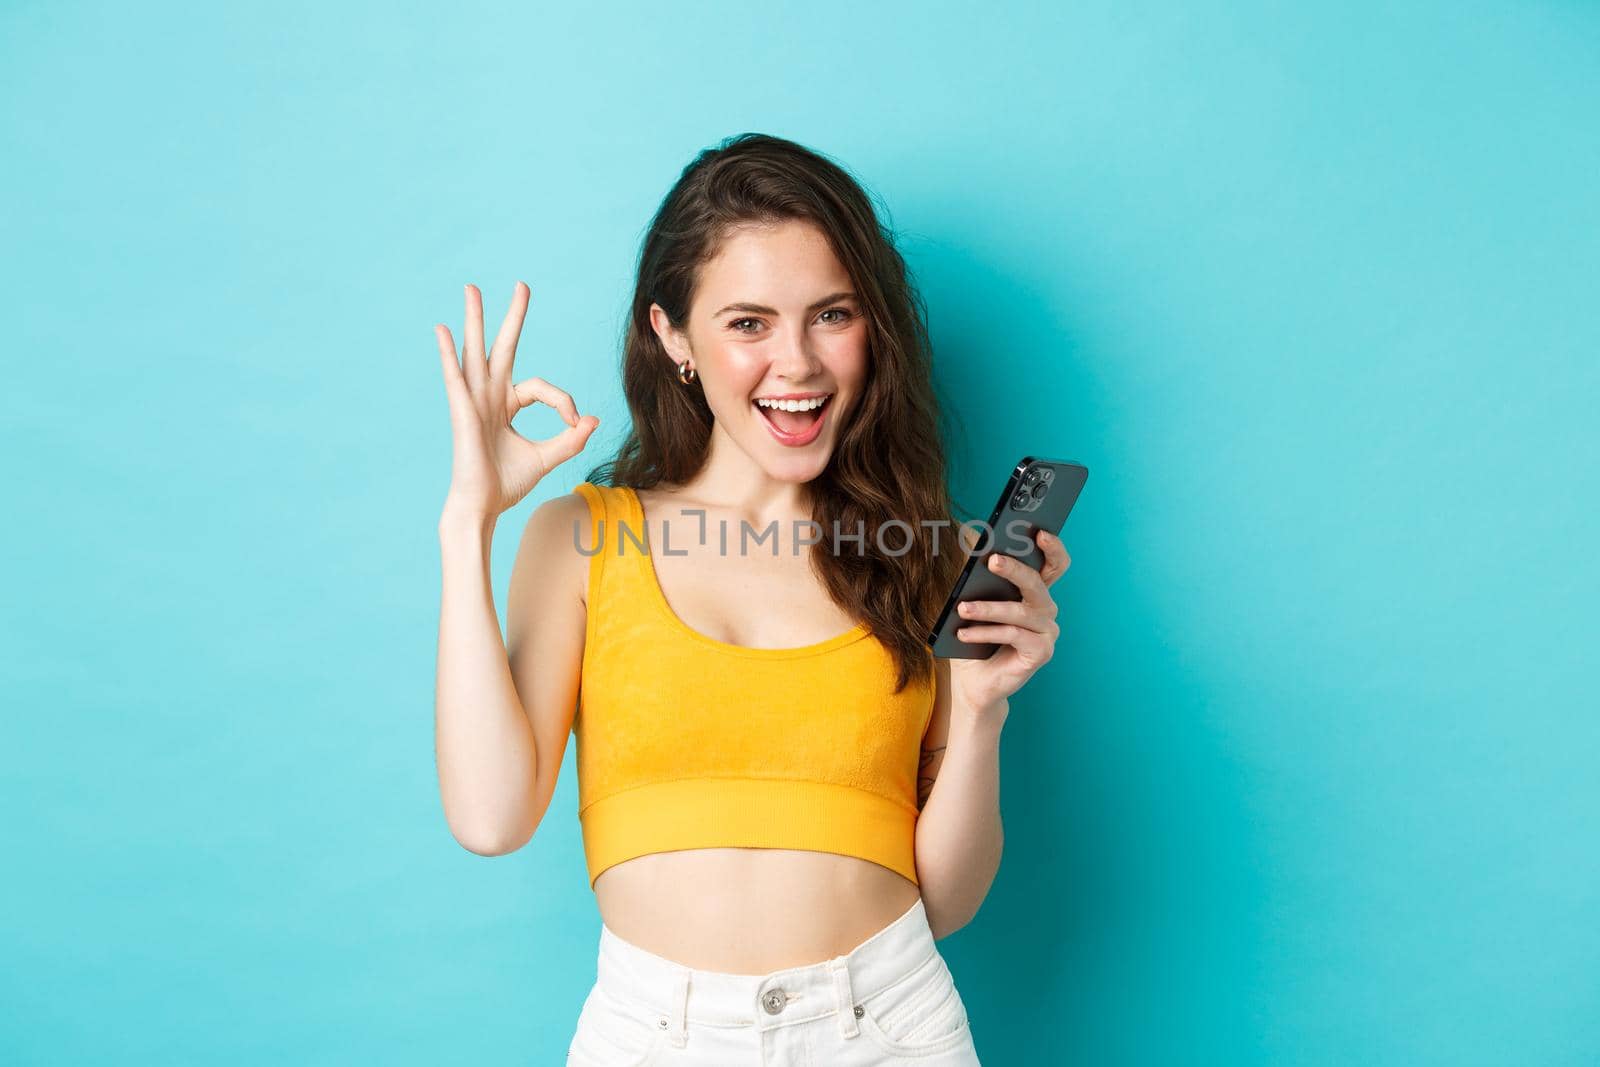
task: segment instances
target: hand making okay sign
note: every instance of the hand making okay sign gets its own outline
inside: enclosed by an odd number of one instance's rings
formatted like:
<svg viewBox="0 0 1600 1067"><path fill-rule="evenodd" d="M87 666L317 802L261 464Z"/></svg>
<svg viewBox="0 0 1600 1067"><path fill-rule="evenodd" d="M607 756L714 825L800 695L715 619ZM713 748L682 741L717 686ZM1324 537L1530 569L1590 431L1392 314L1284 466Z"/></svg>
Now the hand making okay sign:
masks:
<svg viewBox="0 0 1600 1067"><path fill-rule="evenodd" d="M539 376L512 383L511 378L516 349L528 303L529 289L519 281L491 352L485 354L481 292L472 284L465 287L465 347L459 359L449 329L440 323L436 328L452 428L453 455L451 480L444 511L493 518L515 505L552 469L582 450L600 420L594 415L579 416L571 396ZM510 424L519 410L540 400L559 411L568 427L547 440L532 441L520 435Z"/></svg>

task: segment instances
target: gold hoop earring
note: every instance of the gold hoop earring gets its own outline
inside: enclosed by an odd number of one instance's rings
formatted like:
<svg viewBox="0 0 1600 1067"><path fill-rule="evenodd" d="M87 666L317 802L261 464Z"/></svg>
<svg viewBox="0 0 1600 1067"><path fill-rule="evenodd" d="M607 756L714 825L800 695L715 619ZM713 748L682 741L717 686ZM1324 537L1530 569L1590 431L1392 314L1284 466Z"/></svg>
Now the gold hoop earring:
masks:
<svg viewBox="0 0 1600 1067"><path fill-rule="evenodd" d="M690 365L689 361L686 360L678 365L678 376L681 383L688 385L697 379L697 371Z"/></svg>

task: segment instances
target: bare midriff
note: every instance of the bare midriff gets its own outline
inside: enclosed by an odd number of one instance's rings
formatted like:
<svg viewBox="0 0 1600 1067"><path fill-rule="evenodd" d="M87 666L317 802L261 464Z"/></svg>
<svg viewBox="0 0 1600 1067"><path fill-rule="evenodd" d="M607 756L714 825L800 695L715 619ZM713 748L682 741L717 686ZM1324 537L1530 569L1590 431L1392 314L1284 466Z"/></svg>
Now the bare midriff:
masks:
<svg viewBox="0 0 1600 1067"><path fill-rule="evenodd" d="M917 885L900 874L869 860L826 852L770 848L700 848L642 855L608 867L593 884L603 923L620 938L647 951L695 969L753 976L813 964L844 954L905 913L921 894Z"/></svg>

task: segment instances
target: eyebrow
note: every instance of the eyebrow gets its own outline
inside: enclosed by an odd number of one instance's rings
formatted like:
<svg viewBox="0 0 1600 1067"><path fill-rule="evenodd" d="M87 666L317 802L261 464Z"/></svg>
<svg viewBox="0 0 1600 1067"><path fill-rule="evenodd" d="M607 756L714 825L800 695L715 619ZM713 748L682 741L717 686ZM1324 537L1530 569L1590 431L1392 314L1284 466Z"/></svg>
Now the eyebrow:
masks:
<svg viewBox="0 0 1600 1067"><path fill-rule="evenodd" d="M757 314L778 315L779 313L776 309L762 305L741 302L727 305L713 314L714 319L730 311L739 311ZM852 291L846 290L830 294L811 304L806 310L814 311L828 304L847 299L856 299L856 294Z"/></svg>

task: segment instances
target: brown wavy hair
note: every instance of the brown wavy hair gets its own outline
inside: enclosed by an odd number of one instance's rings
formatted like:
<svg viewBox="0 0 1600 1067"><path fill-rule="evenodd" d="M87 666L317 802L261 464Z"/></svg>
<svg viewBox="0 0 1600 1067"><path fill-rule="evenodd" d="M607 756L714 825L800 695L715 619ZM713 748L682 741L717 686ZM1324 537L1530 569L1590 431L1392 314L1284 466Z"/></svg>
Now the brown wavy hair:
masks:
<svg viewBox="0 0 1600 1067"><path fill-rule="evenodd" d="M893 656L899 693L911 679L930 680L934 657L925 640L964 561L946 479L945 412L936 395L924 306L888 226L882 224L866 192L842 166L819 153L780 137L744 132L703 151L686 167L657 210L642 243L623 347L621 373L632 426L614 458L592 468L586 481L642 489L690 481L706 460L714 417L698 384L683 386L650 323L649 306L660 303L675 328L684 329L701 267L716 255L725 236L737 226L803 220L820 227L853 282L868 324L869 349L864 393L840 433L827 467L808 487L823 546L833 544L832 531L867 531L859 549L811 552L812 565L834 603L867 626ZM897 556L883 553L876 542L880 524L896 518L910 525L885 529L883 541L898 550L912 533L910 549ZM925 522L940 522L937 553Z"/></svg>

